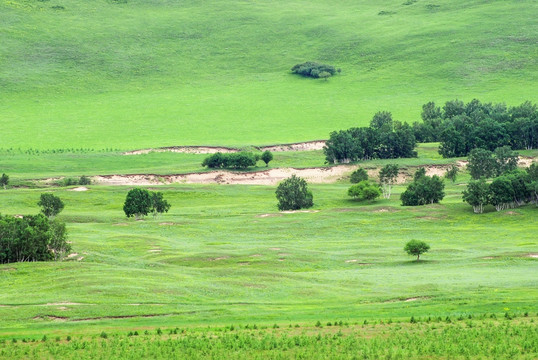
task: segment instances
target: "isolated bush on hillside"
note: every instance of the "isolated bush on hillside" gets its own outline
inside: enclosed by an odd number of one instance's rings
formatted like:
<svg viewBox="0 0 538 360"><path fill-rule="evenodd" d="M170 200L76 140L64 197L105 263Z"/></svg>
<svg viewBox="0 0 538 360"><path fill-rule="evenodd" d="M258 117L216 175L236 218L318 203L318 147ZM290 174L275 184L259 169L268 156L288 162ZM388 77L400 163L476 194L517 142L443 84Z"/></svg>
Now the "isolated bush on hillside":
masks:
<svg viewBox="0 0 538 360"><path fill-rule="evenodd" d="M303 62L305 63L297 64L292 67L291 71L296 74L298 74L306 77L319 78L327 78L336 74L337 71L340 72L340 69L337 70L334 66L319 63L315 62Z"/></svg>
<svg viewBox="0 0 538 360"><path fill-rule="evenodd" d="M0 216L0 263L22 262L29 261L46 261L55 259L59 259L65 255L71 248L66 239L67 239L65 224L54 220L50 220L42 214L36 215L29 215L17 217L7 215L5 216Z"/></svg>
<svg viewBox="0 0 538 360"><path fill-rule="evenodd" d="M54 218L57 215L63 210L64 204L62 200L58 197L50 193L46 193L40 195L40 201L36 204L42 207L41 212L50 219Z"/></svg>
<svg viewBox="0 0 538 360"><path fill-rule="evenodd" d="M134 216L137 220L147 215L152 212L155 218L160 213L168 212L171 206L163 197L162 193L158 192L151 192L145 189L135 188L129 191L126 197L123 208L124 212L128 218Z"/></svg>
<svg viewBox="0 0 538 360"><path fill-rule="evenodd" d="M366 170L362 168L358 168L358 169L351 173L350 178L350 182L354 184L359 183L359 182L368 180L368 175Z"/></svg>
<svg viewBox="0 0 538 360"><path fill-rule="evenodd" d="M297 210L303 208L308 208L313 206L313 195L308 189L308 185L305 180L295 175L293 175L279 184L276 191L276 195L278 202L278 208L280 211L287 210Z"/></svg>
<svg viewBox="0 0 538 360"><path fill-rule="evenodd" d="M9 176L4 173L3 173L1 177L0 178L0 185L5 189L9 182Z"/></svg>

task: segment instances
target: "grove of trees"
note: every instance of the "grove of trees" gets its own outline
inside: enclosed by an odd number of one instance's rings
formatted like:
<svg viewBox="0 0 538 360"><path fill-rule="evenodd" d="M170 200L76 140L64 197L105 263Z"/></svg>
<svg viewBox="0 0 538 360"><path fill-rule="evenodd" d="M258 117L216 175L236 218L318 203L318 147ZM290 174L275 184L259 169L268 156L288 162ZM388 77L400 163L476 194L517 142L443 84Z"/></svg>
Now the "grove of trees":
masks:
<svg viewBox="0 0 538 360"><path fill-rule="evenodd" d="M294 65L291 69L292 73L300 75L306 77L317 78L321 78L326 79L334 75L338 72L340 72L340 69L337 70L334 66L330 65L307 61L309 62L306 62Z"/></svg>
<svg viewBox="0 0 538 360"><path fill-rule="evenodd" d="M346 163L377 158L383 159L416 157L417 153L414 149L416 145L415 136L413 130L408 124L393 120L390 112L377 112L371 120L369 127L351 128L346 130L336 131L332 132L323 149L327 163Z"/></svg>
<svg viewBox="0 0 538 360"><path fill-rule="evenodd" d="M447 101L441 110L433 101L422 106L422 122L413 122L413 130L415 138L420 142L440 142L439 153L446 158L467 156L474 148L481 148L491 151L500 147L507 146L513 149L532 149L538 147L538 110L537 105L527 101L518 106L508 107L504 104L483 103L475 98L467 104L458 100Z"/></svg>
<svg viewBox="0 0 538 360"><path fill-rule="evenodd" d="M22 262L29 261L45 261L61 259L72 248L67 241L67 236L65 224L48 218L42 214L13 217L15 216L5 215L0 215L0 263Z"/></svg>
<svg viewBox="0 0 538 360"><path fill-rule="evenodd" d="M210 168L222 168L241 169L245 169L251 166L255 166L257 161L260 160L260 156L251 152L223 153L217 152L206 157L202 163L202 166ZM271 160L267 154L265 158L267 160L266 165Z"/></svg>

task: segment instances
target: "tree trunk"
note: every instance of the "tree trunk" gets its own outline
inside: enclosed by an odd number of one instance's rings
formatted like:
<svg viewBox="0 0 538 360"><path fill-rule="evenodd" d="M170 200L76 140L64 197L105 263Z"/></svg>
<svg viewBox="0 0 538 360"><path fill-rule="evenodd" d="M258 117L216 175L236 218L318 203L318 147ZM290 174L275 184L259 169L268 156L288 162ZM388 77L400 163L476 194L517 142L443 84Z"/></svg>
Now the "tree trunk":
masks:
<svg viewBox="0 0 538 360"><path fill-rule="evenodd" d="M418 254L417 257L417 263L420 259L420 254Z"/></svg>

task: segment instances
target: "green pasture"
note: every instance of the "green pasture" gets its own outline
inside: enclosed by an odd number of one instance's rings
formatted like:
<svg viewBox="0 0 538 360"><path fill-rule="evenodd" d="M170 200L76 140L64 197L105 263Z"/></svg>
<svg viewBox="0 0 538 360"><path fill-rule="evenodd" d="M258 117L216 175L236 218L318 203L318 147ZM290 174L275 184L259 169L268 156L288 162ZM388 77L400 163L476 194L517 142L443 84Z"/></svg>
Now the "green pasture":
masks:
<svg viewBox="0 0 538 360"><path fill-rule="evenodd" d="M125 218L121 208L129 187L90 186L87 192L73 192L63 187L52 191L67 204L59 218L66 222L75 255L63 262L0 264L1 336L23 336L45 333L83 332L106 329L114 331L131 327L192 326L257 323L262 324L343 320L347 321L434 316L455 316L473 314L537 311L538 283L535 276L538 266L535 256L538 252L535 205L499 212L490 207L482 216L473 214L471 207L461 201L462 183L447 185L447 195L441 204L408 208L401 207L398 199L405 186L397 186L391 199L364 204L346 198L347 183L312 185L315 205L309 212L278 213L274 194L275 186L175 185L150 187L162 191L172 206L170 212L154 219L150 216L141 222ZM38 197L44 189L21 189L0 191L3 214L36 214ZM403 252L403 245L410 239L424 240L431 245L431 251L418 263Z"/></svg>
<svg viewBox="0 0 538 360"><path fill-rule="evenodd" d="M536 1L517 1L420 0L350 1L172 1L112 0L82 1L0 0L0 147L45 149L87 147L123 149L175 145L256 145L326 139L330 131L367 124L376 111L391 110L395 119L409 122L420 120L421 105L432 100L440 103L457 98L468 101L473 98L516 105L526 100L536 101L537 48ZM342 69L342 73L326 81L300 78L289 73L294 64L308 60L326 62Z"/></svg>

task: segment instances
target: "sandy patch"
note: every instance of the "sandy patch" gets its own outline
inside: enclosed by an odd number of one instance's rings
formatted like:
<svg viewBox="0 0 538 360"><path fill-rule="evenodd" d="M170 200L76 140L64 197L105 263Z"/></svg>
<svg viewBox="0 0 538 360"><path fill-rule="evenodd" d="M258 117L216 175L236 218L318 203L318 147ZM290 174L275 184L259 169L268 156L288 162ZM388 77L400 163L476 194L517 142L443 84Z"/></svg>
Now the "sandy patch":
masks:
<svg viewBox="0 0 538 360"><path fill-rule="evenodd" d="M82 256L78 258L77 257L77 261L81 261L85 258Z"/></svg>
<svg viewBox="0 0 538 360"><path fill-rule="evenodd" d="M281 213L286 214L303 213L316 213L320 211L321 210L290 210L286 211L281 211Z"/></svg>
<svg viewBox="0 0 538 360"><path fill-rule="evenodd" d="M526 256L526 257L533 258L538 258L538 253L531 253L527 255Z"/></svg>
<svg viewBox="0 0 538 360"><path fill-rule="evenodd" d="M274 248L269 248L269 250L274 251L279 251L282 249L280 248L272 247Z"/></svg>
<svg viewBox="0 0 538 360"><path fill-rule="evenodd" d="M134 155L147 154L153 152L172 152L183 153L202 154L225 153L238 152L242 150L238 148L206 146L173 146L169 147L165 147L145 149L141 149L132 151L124 152L123 155ZM310 151L323 149L325 142L324 140L316 140L318 141L313 141L297 143L273 145L261 147L252 147L259 151L283 152L288 151Z"/></svg>
<svg viewBox="0 0 538 360"><path fill-rule="evenodd" d="M529 167L535 160L534 158L530 157L519 157L518 164L521 167Z"/></svg>
<svg viewBox="0 0 538 360"><path fill-rule="evenodd" d="M277 213L267 213L269 214L264 214L258 215L255 217L264 218L269 217L273 217L282 216L281 214Z"/></svg>
<svg viewBox="0 0 538 360"><path fill-rule="evenodd" d="M260 257L263 255L259 254L252 254L254 255L250 255L250 257Z"/></svg>
<svg viewBox="0 0 538 360"><path fill-rule="evenodd" d="M90 305L88 304L79 303L71 302L55 302L53 303L48 303L40 305L38 306L77 306Z"/></svg>
<svg viewBox="0 0 538 360"><path fill-rule="evenodd" d="M275 185L284 180L294 175L301 177L310 183L326 183L335 182L347 173L353 170L357 166L339 165L338 166L300 169L292 168L278 168L252 172L238 172L221 170L197 173L170 175L140 174L124 175L105 175L91 177L95 184L110 185L134 186L147 185L145 186L177 183L196 184L233 184L256 185Z"/></svg>
<svg viewBox="0 0 538 360"><path fill-rule="evenodd" d="M5 271L7 272L12 271L16 271L16 268L8 267L10 268L4 268L0 269L0 271Z"/></svg>
<svg viewBox="0 0 538 360"><path fill-rule="evenodd" d="M386 302L384 303L401 302L411 302L415 301L424 300L430 299L430 297L409 297L411 298L401 299L391 299L383 302Z"/></svg>
<svg viewBox="0 0 538 360"><path fill-rule="evenodd" d="M163 222L158 224L161 226L172 226L176 224L172 222L171 222Z"/></svg>
<svg viewBox="0 0 538 360"><path fill-rule="evenodd" d="M31 319L36 320L45 320L61 322L67 321L67 317L62 317L46 315L44 316L37 316Z"/></svg>
<svg viewBox="0 0 538 360"><path fill-rule="evenodd" d="M283 258L280 258L277 260L281 262L284 261L286 260Z"/></svg>
<svg viewBox="0 0 538 360"><path fill-rule="evenodd" d="M156 253L161 252L161 249L151 249L147 251L151 253Z"/></svg>
<svg viewBox="0 0 538 360"><path fill-rule="evenodd" d="M114 226L127 226L130 224L126 223L118 223L114 224Z"/></svg>
<svg viewBox="0 0 538 360"><path fill-rule="evenodd" d="M80 254L76 253L72 253L66 256L67 259L71 259L78 256Z"/></svg>
<svg viewBox="0 0 538 360"><path fill-rule="evenodd" d="M491 256L485 256L487 257L482 257L482 259L489 260L495 259L495 257Z"/></svg>
<svg viewBox="0 0 538 360"><path fill-rule="evenodd" d="M238 265L241 266L246 266L250 265L250 262L239 262Z"/></svg>
<svg viewBox="0 0 538 360"><path fill-rule="evenodd" d="M349 263L354 263L359 261L356 259L349 259L351 260L347 260L344 262Z"/></svg>
<svg viewBox="0 0 538 360"><path fill-rule="evenodd" d="M68 308L64 306L61 306L56 309L60 310L64 311L69 309Z"/></svg>
<svg viewBox="0 0 538 360"><path fill-rule="evenodd" d="M71 188L73 189L68 189L68 191L72 191L79 192L87 191L90 190L86 187L82 186L81 187Z"/></svg>

